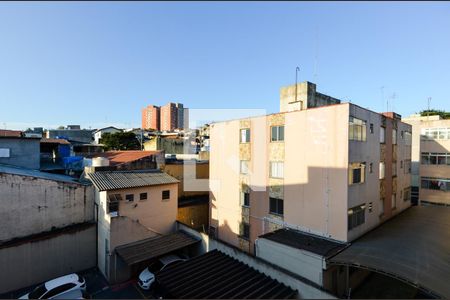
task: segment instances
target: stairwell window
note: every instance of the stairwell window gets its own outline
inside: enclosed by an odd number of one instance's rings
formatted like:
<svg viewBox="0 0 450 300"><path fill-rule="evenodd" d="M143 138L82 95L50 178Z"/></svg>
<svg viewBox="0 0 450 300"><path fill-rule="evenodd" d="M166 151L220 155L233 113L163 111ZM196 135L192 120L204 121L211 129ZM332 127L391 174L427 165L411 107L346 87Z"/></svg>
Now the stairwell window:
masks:
<svg viewBox="0 0 450 300"><path fill-rule="evenodd" d="M271 141L274 142L280 141L284 141L284 125L282 126L272 126L271 129Z"/></svg>
<svg viewBox="0 0 450 300"><path fill-rule="evenodd" d="M250 205L250 193L248 192L241 192L241 202L242 206L249 207Z"/></svg>
<svg viewBox="0 0 450 300"><path fill-rule="evenodd" d="M242 222L240 224L240 237L247 240L250 238L250 225L248 223Z"/></svg>
<svg viewBox="0 0 450 300"><path fill-rule="evenodd" d="M245 160L241 160L240 163L240 173L243 174L248 174L248 165L249 161Z"/></svg>
<svg viewBox="0 0 450 300"><path fill-rule="evenodd" d="M394 129L392 131L392 144L395 144L393 145L397 144L397 131L398 130Z"/></svg>
<svg viewBox="0 0 450 300"><path fill-rule="evenodd" d="M348 230L350 230L365 223L365 210L366 206L367 205L363 204L362 205L356 206L348 210Z"/></svg>
<svg viewBox="0 0 450 300"><path fill-rule="evenodd" d="M270 177L273 178L283 178L284 176L284 162L270 162Z"/></svg>
<svg viewBox="0 0 450 300"><path fill-rule="evenodd" d="M269 200L270 200L269 211L272 214L278 215L282 216L284 213L284 201L285 200L281 199L270 197Z"/></svg>
<svg viewBox="0 0 450 300"><path fill-rule="evenodd" d="M349 140L360 141L366 141L366 129L367 131L366 121L350 116L349 119Z"/></svg>
<svg viewBox="0 0 450 300"><path fill-rule="evenodd" d="M240 132L240 143L249 143L250 141L250 129L248 128L244 129L241 129Z"/></svg>
<svg viewBox="0 0 450 300"><path fill-rule="evenodd" d="M384 179L385 177L385 164L384 162L380 162L379 167L379 179Z"/></svg>
<svg viewBox="0 0 450 300"><path fill-rule="evenodd" d="M349 166L349 183L350 185L354 184L363 183L365 182L365 163L351 163Z"/></svg>
<svg viewBox="0 0 450 300"><path fill-rule="evenodd" d="M380 143L383 143L384 145L386 138L386 132L385 134L386 130L385 127L381 126L380 129Z"/></svg>

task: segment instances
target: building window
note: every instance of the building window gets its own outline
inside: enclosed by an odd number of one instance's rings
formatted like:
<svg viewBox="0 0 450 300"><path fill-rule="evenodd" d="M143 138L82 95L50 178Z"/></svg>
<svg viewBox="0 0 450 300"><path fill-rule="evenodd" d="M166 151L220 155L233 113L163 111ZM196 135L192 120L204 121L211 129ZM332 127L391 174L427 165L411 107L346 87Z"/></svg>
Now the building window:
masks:
<svg viewBox="0 0 450 300"><path fill-rule="evenodd" d="M10 156L10 149L8 148L0 148L0 158L9 158Z"/></svg>
<svg viewBox="0 0 450 300"><path fill-rule="evenodd" d="M403 200L406 201L410 201L411 197L411 187L407 187L409 188L405 188L403 194Z"/></svg>
<svg viewBox="0 0 450 300"><path fill-rule="evenodd" d="M284 162L270 162L270 177L273 178L283 178L284 176Z"/></svg>
<svg viewBox="0 0 450 300"><path fill-rule="evenodd" d="M368 208L369 212L372 212L373 208L373 203L371 202L369 202Z"/></svg>
<svg viewBox="0 0 450 300"><path fill-rule="evenodd" d="M250 225L248 223L242 222L240 224L240 237L248 240L250 237Z"/></svg>
<svg viewBox="0 0 450 300"><path fill-rule="evenodd" d="M403 166L403 160L401 160L400 163L400 167L402 170Z"/></svg>
<svg viewBox="0 0 450 300"><path fill-rule="evenodd" d="M107 208L107 213L113 213L117 214L117 213L119 209L119 201L123 200L120 194L111 194L113 195L109 195L108 199Z"/></svg>
<svg viewBox="0 0 450 300"><path fill-rule="evenodd" d="M385 177L385 164L384 162L380 162L379 165L379 179L384 179Z"/></svg>
<svg viewBox="0 0 450 300"><path fill-rule="evenodd" d="M392 193L391 198L391 208L396 208L396 193Z"/></svg>
<svg viewBox="0 0 450 300"><path fill-rule="evenodd" d="M369 173L373 173L373 163L370 163L369 166Z"/></svg>
<svg viewBox="0 0 450 300"><path fill-rule="evenodd" d="M349 119L349 140L360 141L366 141L366 121L350 116Z"/></svg>
<svg viewBox="0 0 450 300"><path fill-rule="evenodd" d="M245 160L241 160L240 163L240 173L243 174L248 174L248 165L249 161Z"/></svg>
<svg viewBox="0 0 450 300"><path fill-rule="evenodd" d="M364 183L365 179L365 163L351 163L349 166L349 183L350 185L360 183Z"/></svg>
<svg viewBox="0 0 450 300"><path fill-rule="evenodd" d="M412 143L412 136L411 132L405 131L404 134L404 138L405 142L403 143L407 146L410 146Z"/></svg>
<svg viewBox="0 0 450 300"><path fill-rule="evenodd" d="M166 190L162 191L162 200L166 200L170 199L170 190Z"/></svg>
<svg viewBox="0 0 450 300"><path fill-rule="evenodd" d="M450 128L427 128L422 130L421 134L422 140L446 140L450 139Z"/></svg>
<svg viewBox="0 0 450 300"><path fill-rule="evenodd" d="M134 201L134 194L127 194L125 198L127 200L125 201L132 202Z"/></svg>
<svg viewBox="0 0 450 300"><path fill-rule="evenodd" d="M386 131L385 127L380 127L380 143L385 143L385 131Z"/></svg>
<svg viewBox="0 0 450 300"><path fill-rule="evenodd" d="M373 134L374 132L374 127L373 123L370 123L370 133Z"/></svg>
<svg viewBox="0 0 450 300"><path fill-rule="evenodd" d="M422 177L421 180L421 187L424 189L429 189L433 190L446 191L446 192L450 191L450 178L440 178Z"/></svg>
<svg viewBox="0 0 450 300"><path fill-rule="evenodd" d="M393 145L397 144L397 131L398 130L394 129L392 131L392 144L395 144Z"/></svg>
<svg viewBox="0 0 450 300"><path fill-rule="evenodd" d="M410 174L411 172L411 161L412 160L408 159L404 161L404 173L406 174Z"/></svg>
<svg viewBox="0 0 450 300"><path fill-rule="evenodd" d="M240 132L241 133L240 136L240 142L243 143L249 143L250 141L250 129L246 128L248 129L241 129Z"/></svg>
<svg viewBox="0 0 450 300"><path fill-rule="evenodd" d="M271 129L271 140L272 142L277 141L284 141L284 126L272 126Z"/></svg>
<svg viewBox="0 0 450 300"><path fill-rule="evenodd" d="M392 165L392 176L396 176L397 174L397 166L396 162L393 162Z"/></svg>
<svg viewBox="0 0 450 300"><path fill-rule="evenodd" d="M140 200L147 200L147 193L140 193Z"/></svg>
<svg viewBox="0 0 450 300"><path fill-rule="evenodd" d="M281 217L284 213L284 200L282 199L274 198L270 197L270 199L269 212L272 214L281 215Z"/></svg>
<svg viewBox="0 0 450 300"><path fill-rule="evenodd" d="M361 204L363 205L356 206L348 210L348 230L350 230L360 225L365 223L365 204Z"/></svg>
<svg viewBox="0 0 450 300"><path fill-rule="evenodd" d="M248 192L242 192L241 195L241 200L242 206L249 207L250 205L250 193Z"/></svg>
<svg viewBox="0 0 450 300"><path fill-rule="evenodd" d="M422 164L431 165L450 165L450 153L432 153L422 152L421 155L421 162Z"/></svg>

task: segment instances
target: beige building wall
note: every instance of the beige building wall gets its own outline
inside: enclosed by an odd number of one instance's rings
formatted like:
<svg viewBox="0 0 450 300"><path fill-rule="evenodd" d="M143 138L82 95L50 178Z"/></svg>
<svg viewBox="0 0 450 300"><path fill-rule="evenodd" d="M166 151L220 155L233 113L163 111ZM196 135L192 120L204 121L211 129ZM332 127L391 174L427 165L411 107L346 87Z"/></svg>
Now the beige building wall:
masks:
<svg viewBox="0 0 450 300"><path fill-rule="evenodd" d="M184 184L183 180L184 176L184 163L177 162L175 163L167 162L162 169L162 171L179 180L178 189L178 197L180 198L196 196L204 196L208 195L208 191L184 191ZM195 179L209 179L209 162L198 162L198 160L195 164L195 169L196 173Z"/></svg>
<svg viewBox="0 0 450 300"><path fill-rule="evenodd" d="M400 131L411 131L411 127L396 120L387 117L386 144L380 145L380 129L383 119L381 115L352 104L340 104L246 119L215 123L211 127L210 181L211 217L210 225L217 228L218 238L253 253L255 239L261 234L286 226L344 242L353 240L408 207L410 202L403 202L402 194L405 188L410 187L410 175L400 172L400 160L410 159L410 148L400 137ZM366 121L366 141L349 141L349 115ZM348 231L348 209L359 205L365 205L365 223ZM349 185L349 165L353 162L366 163L364 183ZM274 215L269 212L269 197L284 199L284 216ZM284 161L284 178L270 178L270 161ZM274 125L284 125L284 142L270 142L270 127ZM381 201L379 167L381 155L386 164L385 190L383 205ZM240 131L244 128L251 128L251 143L240 143ZM246 240L240 236L240 226L242 222L250 224L250 238ZM241 192L245 189L250 191L250 207L243 207L241 201ZM248 160L249 170L248 175L240 174L240 160ZM392 210L390 206L393 188L397 194L396 208ZM397 125L397 145L392 145L392 128ZM393 176L392 169L394 158L397 162L397 174ZM372 172L369 173L369 163L372 163ZM373 133L369 132L372 123ZM382 214L381 205L385 206Z"/></svg>
<svg viewBox="0 0 450 300"><path fill-rule="evenodd" d="M450 179L450 165L447 161L447 165L430 165L422 164L421 159L421 153L445 153L450 154L450 139L431 139L422 137L425 129L450 128L450 120L444 120L437 116L428 116L422 117L418 115L413 115L402 120L405 122L412 125L413 130L412 161L412 186L419 188L419 201L424 201L432 203L450 205L450 192L421 188L421 177L442 178Z"/></svg>

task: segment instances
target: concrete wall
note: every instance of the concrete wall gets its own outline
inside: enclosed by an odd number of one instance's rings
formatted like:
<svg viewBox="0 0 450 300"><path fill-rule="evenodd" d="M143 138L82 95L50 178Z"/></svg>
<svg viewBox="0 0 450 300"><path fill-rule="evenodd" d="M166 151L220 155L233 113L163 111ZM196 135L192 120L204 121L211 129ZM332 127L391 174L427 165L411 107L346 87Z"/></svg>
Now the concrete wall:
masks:
<svg viewBox="0 0 450 300"><path fill-rule="evenodd" d="M166 162L162 170L166 173L179 180L178 191L178 197L181 198L187 197L208 195L210 193L207 191L184 191L184 179L185 175L184 174L185 166L183 162ZM196 171L195 178L198 179L209 179L209 162L195 162L195 173ZM194 177L194 174L191 176Z"/></svg>
<svg viewBox="0 0 450 300"><path fill-rule="evenodd" d="M70 230L53 236L0 247L0 264L1 268L0 277L0 293L4 293L46 281L61 276L95 267L96 261L96 227L94 223L89 226L85 226L81 229Z"/></svg>
<svg viewBox="0 0 450 300"><path fill-rule="evenodd" d="M233 247L211 238L207 234L196 231L182 224L178 223L178 228L188 233L201 239L202 243L200 249L199 255L216 249L242 262L264 274L298 291L299 297L301 299L335 299L335 297L318 287L311 285L305 280L294 274L291 274L272 264L263 260L245 253Z"/></svg>
<svg viewBox="0 0 450 300"><path fill-rule="evenodd" d="M323 287L323 257L307 251L291 247L262 238L260 238L255 241L256 247L256 256L260 258L310 280Z"/></svg>
<svg viewBox="0 0 450 300"><path fill-rule="evenodd" d="M0 157L0 164L5 164L27 168L34 169L40 169L40 139L32 138L10 138L0 137L0 149L9 149L9 157Z"/></svg>
<svg viewBox="0 0 450 300"><path fill-rule="evenodd" d="M193 203L195 204L178 207L177 221L188 225L196 229L202 229L207 230L209 226L209 203L203 203L197 204Z"/></svg>
<svg viewBox="0 0 450 300"><path fill-rule="evenodd" d="M0 219L2 223L0 227L0 241L5 241L13 238L24 237L29 235L51 230L53 228L60 228L74 224L94 221L94 190L92 185L83 185L76 183L61 182L28 176L24 176L2 173L0 176Z"/></svg>

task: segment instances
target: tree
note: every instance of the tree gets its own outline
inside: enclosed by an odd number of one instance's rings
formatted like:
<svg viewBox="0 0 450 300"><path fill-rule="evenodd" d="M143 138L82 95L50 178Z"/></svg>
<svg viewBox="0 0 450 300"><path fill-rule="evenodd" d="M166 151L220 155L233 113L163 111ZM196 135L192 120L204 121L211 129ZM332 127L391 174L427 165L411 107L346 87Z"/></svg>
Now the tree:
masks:
<svg viewBox="0 0 450 300"><path fill-rule="evenodd" d="M450 112L447 112L443 110L429 109L431 110L424 110L420 112L420 115L423 116L430 116L437 115L441 116L442 119L450 119Z"/></svg>
<svg viewBox="0 0 450 300"><path fill-rule="evenodd" d="M133 132L119 132L115 133L106 133L102 134L102 138L100 139L100 143L104 144L106 150L140 150L140 144L136 136Z"/></svg>

